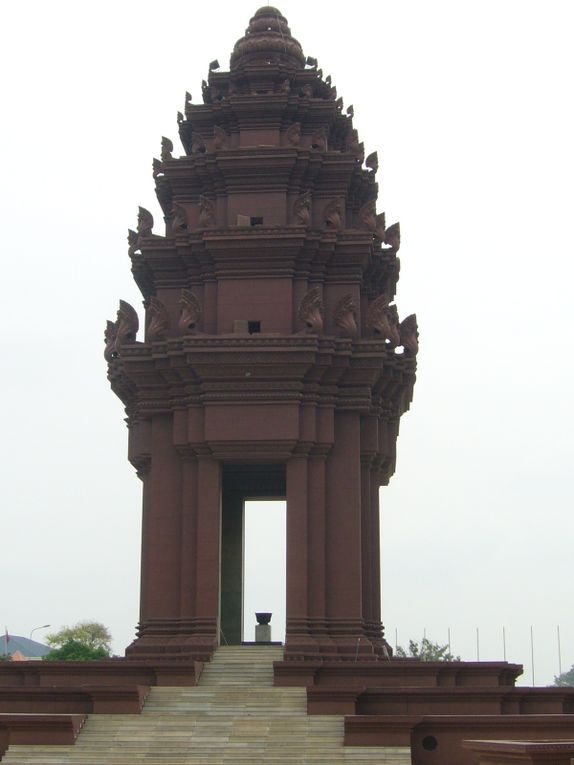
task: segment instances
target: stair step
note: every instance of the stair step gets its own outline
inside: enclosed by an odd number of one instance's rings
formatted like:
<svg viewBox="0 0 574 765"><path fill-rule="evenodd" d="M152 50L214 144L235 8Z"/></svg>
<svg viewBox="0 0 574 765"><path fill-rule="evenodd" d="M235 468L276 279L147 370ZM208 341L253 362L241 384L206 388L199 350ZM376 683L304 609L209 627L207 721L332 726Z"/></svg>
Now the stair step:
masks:
<svg viewBox="0 0 574 765"><path fill-rule="evenodd" d="M361 747L355 749L343 746L343 716L326 715L306 716L306 690L302 688L274 688L272 662L283 658L282 648L247 646L242 647L220 647L194 687L155 687L151 689L141 715L90 715L77 739L75 746L9 746L1 765L157 765L294 765L407 765L411 764L409 747Z"/></svg>

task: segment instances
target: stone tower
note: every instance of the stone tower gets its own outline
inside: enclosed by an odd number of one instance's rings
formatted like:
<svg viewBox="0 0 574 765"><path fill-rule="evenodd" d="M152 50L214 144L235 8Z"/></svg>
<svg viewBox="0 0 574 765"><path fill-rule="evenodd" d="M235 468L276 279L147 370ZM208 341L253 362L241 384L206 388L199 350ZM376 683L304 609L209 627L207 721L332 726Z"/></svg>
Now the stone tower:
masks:
<svg viewBox="0 0 574 765"><path fill-rule="evenodd" d="M165 223L165 235L155 234L152 214L140 207L137 230L128 234L133 275L144 297L145 341L137 341L138 313L122 300L116 322L107 322L105 355L112 388L125 404L129 433L129 457L143 483L143 524L140 621L137 638L127 650L128 657L209 658L223 634L227 643L241 642L243 505L246 498L269 496L287 499L286 657L376 658L386 652L380 610L379 528L379 488L393 473L400 415L408 408L414 384L417 329L414 315L400 321L394 299L399 270L399 225L385 226L384 213L377 214L377 153L365 158L352 116L313 59L306 58L278 9L265 7L256 12L232 53L228 72L212 62L200 105L187 96L185 114L177 115L184 156L176 156L171 140L162 138L161 159L153 162L153 176Z"/></svg>

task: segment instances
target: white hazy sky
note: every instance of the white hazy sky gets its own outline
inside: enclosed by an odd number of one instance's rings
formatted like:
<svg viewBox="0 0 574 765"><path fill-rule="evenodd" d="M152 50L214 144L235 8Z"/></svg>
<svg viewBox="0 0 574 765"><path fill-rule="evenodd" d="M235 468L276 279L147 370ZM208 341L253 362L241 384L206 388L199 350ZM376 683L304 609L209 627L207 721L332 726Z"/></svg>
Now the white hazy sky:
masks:
<svg viewBox="0 0 574 765"><path fill-rule="evenodd" d="M316 56L347 105L355 104L355 124L368 151L379 150L379 210L402 223L401 276L397 298L400 314L418 313L421 347L414 403L400 425L397 474L381 497L383 612L390 642L426 636L444 643L450 627L453 652L476 659L476 628L480 627L480 659L502 659L502 625L506 627L508 659L525 663L524 681L531 683L530 626L534 629L535 682L547 684L558 671L556 627L561 625L563 670L574 664L572 429L573 425L572 296L573 258L572 215L574 170L572 3L568 0L392 0L331 4L289 0L280 6L307 55ZM198 102L209 62L217 57L224 68L258 3L243 1L194 4L187 2L32 0L2 6L2 180L1 189L3 288L0 328L3 400L1 451L0 625L21 636L40 624L60 625L91 617L109 625L118 654L131 640L139 612L140 483L126 460L127 435L120 402L109 389L102 354L105 319L114 317L119 297L139 307L142 301L130 275L125 236L141 204L160 217L151 175L151 158L159 155L162 134L177 140L176 112L182 109L186 89Z"/></svg>

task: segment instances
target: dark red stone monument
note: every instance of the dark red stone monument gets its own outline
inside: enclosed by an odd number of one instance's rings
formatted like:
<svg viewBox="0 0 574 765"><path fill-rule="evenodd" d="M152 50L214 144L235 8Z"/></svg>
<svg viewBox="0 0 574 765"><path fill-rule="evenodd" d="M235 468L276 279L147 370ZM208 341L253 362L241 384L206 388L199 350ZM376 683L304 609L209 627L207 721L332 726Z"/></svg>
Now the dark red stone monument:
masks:
<svg viewBox="0 0 574 765"><path fill-rule="evenodd" d="M263 7L253 16L245 35L235 44L228 72L213 61L198 105L188 96L177 121L185 155L178 156L170 139L162 139L161 159L153 162L153 174L165 224L165 236L155 233L153 215L140 207L137 230L128 233L133 275L144 297L144 342L137 341L138 313L122 301L116 322L108 322L105 351L112 388L126 406L130 458L143 483L143 529L140 621L137 640L126 650L129 658L209 657L220 642L242 642L242 535L244 499L265 496L287 499L286 657L376 658L388 654L380 614L379 487L393 475L399 418L408 407L414 386L417 329L414 315L400 321L394 299L399 270L399 225L385 226L384 213L377 213L377 154L366 154L353 123L352 106L346 110L333 85L291 35L286 19L273 7Z"/></svg>
<svg viewBox="0 0 574 765"><path fill-rule="evenodd" d="M313 59L306 59L279 11L269 6L258 11L232 53L230 73L213 61L200 105L188 99L178 125L186 156L174 158L172 141L163 138L161 160L154 160L154 177L166 227L165 237L154 234L152 215L140 207L137 232L129 232L129 252L146 311L144 342L137 342L138 314L122 301L116 322L108 322L105 351L112 388L126 405L130 458L143 482L141 616L138 636L124 658L93 662L4 662L0 664L0 756L9 743L73 743L88 713L138 714L152 685L194 685L219 642L241 643L243 506L245 498L284 497L287 502L287 629L284 661L274 661L275 686L307 686L307 714L343 714L346 746L410 746L413 765L467 765L510 762L566 762L572 752L574 688L515 688L522 667L504 662L428 662L396 658L389 659L380 616L378 489L393 474L399 419L410 403L415 376L417 330L414 315L400 322L393 302L398 274L399 224L385 228L384 215L376 213L376 153L366 159L348 111ZM532 746L528 739L553 739Z"/></svg>

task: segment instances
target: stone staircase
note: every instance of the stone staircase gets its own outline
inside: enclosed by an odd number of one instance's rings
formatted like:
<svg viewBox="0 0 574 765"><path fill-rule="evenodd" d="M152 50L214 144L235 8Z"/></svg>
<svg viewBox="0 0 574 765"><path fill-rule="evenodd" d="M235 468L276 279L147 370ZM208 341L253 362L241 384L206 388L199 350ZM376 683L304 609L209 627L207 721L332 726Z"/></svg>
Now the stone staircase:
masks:
<svg viewBox="0 0 574 765"><path fill-rule="evenodd" d="M306 692L304 688L273 688L273 661L282 659L282 649L273 647L244 646L238 647L220 647L194 687L153 687L141 715L90 715L74 746L9 746L1 765L60 765L76 763L80 765L211 765L287 765L291 763L299 765L410 765L410 749L406 747L343 747L343 717L332 715L306 716Z"/></svg>

